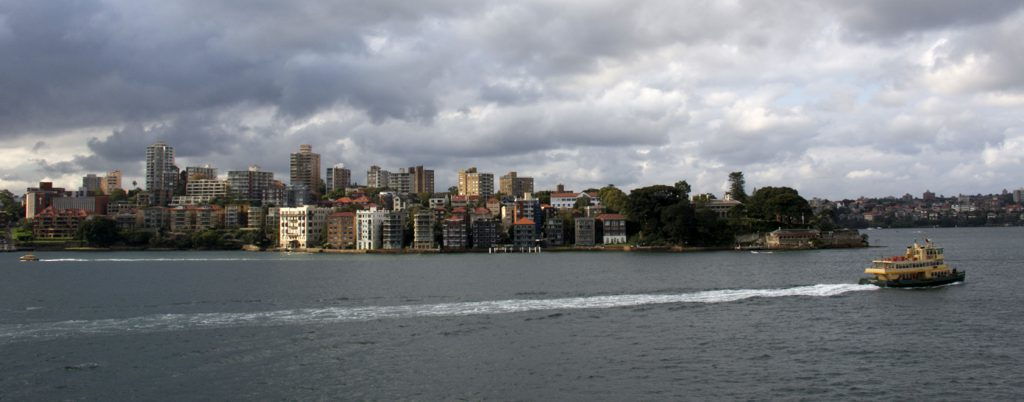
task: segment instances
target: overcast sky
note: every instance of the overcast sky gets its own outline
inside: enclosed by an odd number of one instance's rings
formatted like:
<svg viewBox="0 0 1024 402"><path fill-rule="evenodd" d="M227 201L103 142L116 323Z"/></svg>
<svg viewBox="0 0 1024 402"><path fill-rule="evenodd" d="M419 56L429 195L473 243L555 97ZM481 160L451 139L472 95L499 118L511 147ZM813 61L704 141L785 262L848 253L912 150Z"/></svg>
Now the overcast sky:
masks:
<svg viewBox="0 0 1024 402"><path fill-rule="evenodd" d="M510 170L535 177L538 190L564 183L575 190L612 183L625 189L687 179L696 191L722 194L729 171L744 171L749 187L788 185L808 196L835 198L935 191L943 194L996 192L1024 186L1024 10L1020 1L913 0L810 1L420 1L0 0L0 186L17 192L44 179L77 189L82 175L118 168L141 183L145 146L162 139L175 147L180 167L210 163L223 173L256 164L287 179L288 154L307 142L322 155L324 167L343 162L361 184L371 163L391 169L421 164L436 170L438 191L454 184L457 169L472 166L500 175Z"/></svg>

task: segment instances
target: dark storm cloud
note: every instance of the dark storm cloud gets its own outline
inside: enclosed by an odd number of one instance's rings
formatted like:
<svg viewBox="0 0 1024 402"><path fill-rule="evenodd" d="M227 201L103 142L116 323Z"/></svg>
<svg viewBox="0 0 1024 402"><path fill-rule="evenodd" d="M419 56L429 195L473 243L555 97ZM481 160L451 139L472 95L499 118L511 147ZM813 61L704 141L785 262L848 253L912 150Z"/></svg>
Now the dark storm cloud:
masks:
<svg viewBox="0 0 1024 402"><path fill-rule="evenodd" d="M948 0L911 0L893 1L887 0L841 1L826 3L837 9L848 30L858 36L885 38L899 37L910 33L937 29L954 28L985 23L1001 19L1021 9L1024 4L1018 0L996 0L974 1Z"/></svg>
<svg viewBox="0 0 1024 402"><path fill-rule="evenodd" d="M278 106L286 116L301 117L341 102L367 112L376 122L388 118L429 120L437 111L429 81L441 73L419 58L430 48L414 49L409 56L398 60L369 57L364 34L402 35L402 30L390 26L430 18L436 2L375 2L371 4L245 2L232 5L211 2L123 3L78 0L34 2L2 2L0 10L9 38L0 41L0 51L7 61L0 66L0 135L15 135L29 131L42 132L73 127L141 122L197 111L212 111L244 103Z"/></svg>
<svg viewBox="0 0 1024 402"><path fill-rule="evenodd" d="M286 174L288 155L301 143L312 143L327 164L343 162L360 176L371 163L393 168L424 163L438 170L439 186L459 168L474 164L496 171L517 169L535 175L539 182L647 184L691 177L695 185L713 185L732 170L759 171L750 179L808 181L823 191L850 191L841 180L822 180L815 172L862 178L871 173L842 156L854 147L882 165L939 151L945 159L935 170L947 171L949 160L966 160L957 183L974 184L970 174L1001 180L1003 173L986 173L1017 153L1024 74L1020 73L1024 19L1020 2L890 1L679 2L673 1L500 2L494 1L278 1L0 0L0 138L47 160L17 165L19 181L32 181L38 167L68 176L117 168L138 176L145 146L162 139L175 147L182 164L211 162L224 171L254 164Z"/></svg>
<svg viewBox="0 0 1024 402"><path fill-rule="evenodd" d="M205 115L189 115L165 124L159 124L148 127L137 124L131 124L120 130L116 130L109 136L103 139L93 138L88 141L88 147L95 155L105 159L118 162L143 160L145 155L139 151L158 141L174 144L176 156L204 156L216 153L225 154L232 152L232 147L238 144L245 131L245 127L226 127L219 121Z"/></svg>

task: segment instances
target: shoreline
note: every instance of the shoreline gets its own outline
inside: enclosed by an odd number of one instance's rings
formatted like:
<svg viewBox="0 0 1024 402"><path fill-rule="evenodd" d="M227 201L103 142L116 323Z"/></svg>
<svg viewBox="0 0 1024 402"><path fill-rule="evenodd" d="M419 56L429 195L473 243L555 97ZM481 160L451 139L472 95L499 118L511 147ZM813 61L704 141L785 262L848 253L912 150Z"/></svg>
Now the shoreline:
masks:
<svg viewBox="0 0 1024 402"><path fill-rule="evenodd" d="M236 249L190 249L135 247L83 247L79 246L69 247L22 247L8 252L129 252L208 251L251 252L276 253L331 254L366 254L389 255L446 254L540 254L550 252L556 253L579 252L596 252L677 253L728 251L744 252L761 251L800 251L830 249L846 249L880 247L868 245L851 247L770 248L744 248L738 249L734 246L704 247L664 246L587 246L583 247L565 246L542 248L538 251L529 251L514 249L507 251L491 251L485 248L453 249L416 249L410 248L398 250L390 250L324 249L320 248L300 249L285 249L277 248L259 249L255 247L244 247Z"/></svg>

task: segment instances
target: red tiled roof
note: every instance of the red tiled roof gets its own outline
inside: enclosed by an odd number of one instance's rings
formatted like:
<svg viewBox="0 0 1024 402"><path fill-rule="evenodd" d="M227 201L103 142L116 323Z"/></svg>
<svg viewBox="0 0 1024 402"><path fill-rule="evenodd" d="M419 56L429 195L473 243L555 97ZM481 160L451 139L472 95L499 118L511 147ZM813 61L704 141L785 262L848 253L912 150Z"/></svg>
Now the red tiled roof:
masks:
<svg viewBox="0 0 1024 402"><path fill-rule="evenodd" d="M599 220L624 220L625 218L626 217L620 214L608 213L604 213L606 214L601 214L597 216L598 221Z"/></svg>
<svg viewBox="0 0 1024 402"><path fill-rule="evenodd" d="M565 192L561 193L552 193L550 196L553 198L557 198L555 197L562 198L571 197L573 198L578 197L579 193L568 192Z"/></svg>
<svg viewBox="0 0 1024 402"><path fill-rule="evenodd" d="M481 207L477 207L474 211L475 214L480 215L486 214L490 214L491 212L489 209Z"/></svg>
<svg viewBox="0 0 1024 402"><path fill-rule="evenodd" d="M358 203L366 203L370 202L370 199L364 195L359 197L354 200L353 201L353 202Z"/></svg>
<svg viewBox="0 0 1024 402"><path fill-rule="evenodd" d="M535 225L535 222L532 220L524 217L514 222L514 225Z"/></svg>
<svg viewBox="0 0 1024 402"><path fill-rule="evenodd" d="M77 209L71 208L58 211L53 207L49 206L37 214L37 216L69 216L86 217L91 214L84 209Z"/></svg>
<svg viewBox="0 0 1024 402"><path fill-rule="evenodd" d="M466 208L462 207L457 207L452 210L453 215L454 214L462 214L467 212Z"/></svg>
<svg viewBox="0 0 1024 402"><path fill-rule="evenodd" d="M353 202L352 198L345 196L347 197L342 197L337 199L336 202L344 204L348 204Z"/></svg>

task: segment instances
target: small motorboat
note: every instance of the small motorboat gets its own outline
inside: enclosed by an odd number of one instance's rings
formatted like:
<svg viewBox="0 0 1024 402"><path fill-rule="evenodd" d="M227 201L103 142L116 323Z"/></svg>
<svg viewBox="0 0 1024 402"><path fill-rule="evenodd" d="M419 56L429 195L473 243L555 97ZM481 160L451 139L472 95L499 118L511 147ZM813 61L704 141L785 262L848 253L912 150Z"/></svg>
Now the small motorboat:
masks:
<svg viewBox="0 0 1024 402"><path fill-rule="evenodd" d="M19 261L26 262L34 262L39 261L38 257L32 254L27 254L20 257L19 256Z"/></svg>

